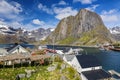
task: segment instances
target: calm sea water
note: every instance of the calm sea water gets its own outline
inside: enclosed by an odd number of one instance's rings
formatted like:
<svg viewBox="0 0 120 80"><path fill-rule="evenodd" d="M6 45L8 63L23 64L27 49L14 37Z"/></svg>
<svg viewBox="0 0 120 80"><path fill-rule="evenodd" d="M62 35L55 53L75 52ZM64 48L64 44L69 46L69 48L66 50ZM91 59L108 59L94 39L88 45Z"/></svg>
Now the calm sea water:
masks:
<svg viewBox="0 0 120 80"><path fill-rule="evenodd" d="M103 69L108 70L114 70L120 73L120 52L114 51L101 51L97 49L92 48L94 49L90 48L92 49L86 49L88 48L84 49L87 50L88 54L90 54L96 56L99 61L101 62Z"/></svg>
<svg viewBox="0 0 120 80"><path fill-rule="evenodd" d="M110 51L103 51L98 54L94 54L99 60L101 63L103 67L103 69L108 70L112 70L112 69L120 73L120 52Z"/></svg>

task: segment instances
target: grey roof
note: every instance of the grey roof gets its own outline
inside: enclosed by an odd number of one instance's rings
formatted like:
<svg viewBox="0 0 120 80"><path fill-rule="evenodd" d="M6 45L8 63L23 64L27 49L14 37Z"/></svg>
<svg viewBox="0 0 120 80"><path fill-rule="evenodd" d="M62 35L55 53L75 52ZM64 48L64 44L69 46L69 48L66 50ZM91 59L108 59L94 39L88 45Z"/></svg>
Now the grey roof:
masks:
<svg viewBox="0 0 120 80"><path fill-rule="evenodd" d="M15 45L6 49L8 50L6 51L11 52L14 48L14 50L20 47L20 45Z"/></svg>
<svg viewBox="0 0 120 80"><path fill-rule="evenodd" d="M65 57L67 61L71 61L75 56L76 55L71 55L67 54L69 55L65 55Z"/></svg>
<svg viewBox="0 0 120 80"><path fill-rule="evenodd" d="M72 48L64 48L63 51L63 53L67 52Z"/></svg>
<svg viewBox="0 0 120 80"><path fill-rule="evenodd" d="M92 67L101 66L100 62L99 62L95 56L91 55L76 55L76 57L78 61L82 68L87 68Z"/></svg>
<svg viewBox="0 0 120 80"><path fill-rule="evenodd" d="M19 48L20 47L24 49L29 53L29 51L28 51L20 45L16 45L14 46L9 48L7 51L10 53L15 50Z"/></svg>
<svg viewBox="0 0 120 80"><path fill-rule="evenodd" d="M97 69L99 70L86 71L81 73L89 80L102 80L107 78L111 78L113 76L109 75L111 74L107 72L102 69Z"/></svg>

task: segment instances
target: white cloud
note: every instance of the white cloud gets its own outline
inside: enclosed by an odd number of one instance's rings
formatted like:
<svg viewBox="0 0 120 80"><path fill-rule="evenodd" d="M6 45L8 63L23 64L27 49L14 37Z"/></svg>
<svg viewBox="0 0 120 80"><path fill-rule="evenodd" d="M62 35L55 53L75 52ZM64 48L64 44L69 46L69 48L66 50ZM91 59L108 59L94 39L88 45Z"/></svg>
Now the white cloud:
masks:
<svg viewBox="0 0 120 80"><path fill-rule="evenodd" d="M51 8L53 8L59 6L65 6L69 4L67 3L63 0L59 1L58 3L54 4L52 4Z"/></svg>
<svg viewBox="0 0 120 80"><path fill-rule="evenodd" d="M109 27L114 27L116 25L120 25L119 20L120 22L120 15L118 14L120 14L118 10L116 9L112 9L108 11L104 10L103 10L100 16L101 16L103 21L104 21L105 25Z"/></svg>
<svg viewBox="0 0 120 80"><path fill-rule="evenodd" d="M74 9L70 8L72 7L61 8L55 7L54 9L54 13L57 15L55 17L60 20L71 15L74 16L78 13L78 11Z"/></svg>
<svg viewBox="0 0 120 80"><path fill-rule="evenodd" d="M16 22L10 22L6 24L10 26L16 28L24 27L22 26L24 25L19 22L15 21Z"/></svg>
<svg viewBox="0 0 120 80"><path fill-rule="evenodd" d="M91 3L97 0L73 0L73 2L81 2L83 4L93 4Z"/></svg>
<svg viewBox="0 0 120 80"><path fill-rule="evenodd" d="M66 5L68 4L63 1L61 1L57 4L54 4L50 7L53 7L51 9L47 7L47 6L40 3L38 6L39 9L49 14L54 14L56 19L59 19L60 20L71 15L74 16L79 12L75 9L72 9L72 7L67 7L63 8L59 7L56 6L61 4L61 5L65 4L63 5L67 4Z"/></svg>
<svg viewBox="0 0 120 80"><path fill-rule="evenodd" d="M21 12L23 11L20 4L16 2L10 2L12 3L5 1L7 0L0 0L0 17L3 17L9 19L14 19L18 17L17 15Z"/></svg>
<svg viewBox="0 0 120 80"><path fill-rule="evenodd" d="M46 28L44 29L48 28L52 28L56 26L46 23L45 23L42 25L33 25L32 23L28 23L28 24L23 25L25 29L30 30L34 30L40 28Z"/></svg>
<svg viewBox="0 0 120 80"><path fill-rule="evenodd" d="M6 24L3 19L0 19L0 24L5 25Z"/></svg>
<svg viewBox="0 0 120 80"><path fill-rule="evenodd" d="M39 9L49 14L53 14L52 9L48 8L47 6L40 3L38 6Z"/></svg>
<svg viewBox="0 0 120 80"><path fill-rule="evenodd" d="M101 16L103 20L103 21L108 22L115 22L119 20L119 16L117 12L117 10L113 9L108 11L103 10Z"/></svg>
<svg viewBox="0 0 120 80"><path fill-rule="evenodd" d="M67 5L67 3L66 2L62 0L62 1L59 2L58 5Z"/></svg>
<svg viewBox="0 0 120 80"><path fill-rule="evenodd" d="M39 25L43 25L44 23L44 21L40 21L39 19L35 19L31 22L34 24Z"/></svg>
<svg viewBox="0 0 120 80"><path fill-rule="evenodd" d="M95 5L91 5L91 6L86 8L86 9L91 11L95 11L96 8L100 6L97 4Z"/></svg>
<svg viewBox="0 0 120 80"><path fill-rule="evenodd" d="M117 12L117 10L115 9L114 9L107 11L103 10L102 13L102 14L106 15L109 14L113 14Z"/></svg>
<svg viewBox="0 0 120 80"><path fill-rule="evenodd" d="M119 20L117 16L118 15L101 15L102 18L104 22L115 22Z"/></svg>

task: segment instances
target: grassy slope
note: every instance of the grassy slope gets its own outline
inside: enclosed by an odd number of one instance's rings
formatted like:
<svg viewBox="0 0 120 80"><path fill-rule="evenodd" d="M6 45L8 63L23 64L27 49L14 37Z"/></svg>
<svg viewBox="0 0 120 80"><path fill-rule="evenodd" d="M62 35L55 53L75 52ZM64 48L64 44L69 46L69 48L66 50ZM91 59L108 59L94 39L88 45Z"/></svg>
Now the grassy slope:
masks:
<svg viewBox="0 0 120 80"><path fill-rule="evenodd" d="M80 78L77 72L72 68L70 66L66 68L61 71L60 70L59 66L56 70L55 70L51 72L48 72L47 69L48 66L41 66L37 67L23 67L14 69L10 68L8 68L0 69L0 80L15 80L15 76L18 74L23 73L26 73L24 72L26 68L27 69L33 69L37 70L37 72L33 74L32 75L31 77L27 79L28 78L23 78L20 80L60 80L61 75L62 76L65 76L67 79L72 80L80 80ZM59 64L60 67L62 63L57 63L55 64ZM77 74L76 78L74 78L74 75Z"/></svg>

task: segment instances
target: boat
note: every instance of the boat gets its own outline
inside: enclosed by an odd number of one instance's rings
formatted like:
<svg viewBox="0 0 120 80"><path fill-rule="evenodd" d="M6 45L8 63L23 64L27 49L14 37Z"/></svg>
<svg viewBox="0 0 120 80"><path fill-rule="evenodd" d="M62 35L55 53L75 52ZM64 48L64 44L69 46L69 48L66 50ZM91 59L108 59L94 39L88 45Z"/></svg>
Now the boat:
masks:
<svg viewBox="0 0 120 80"><path fill-rule="evenodd" d="M120 51L120 47L111 47L108 49L115 51Z"/></svg>

